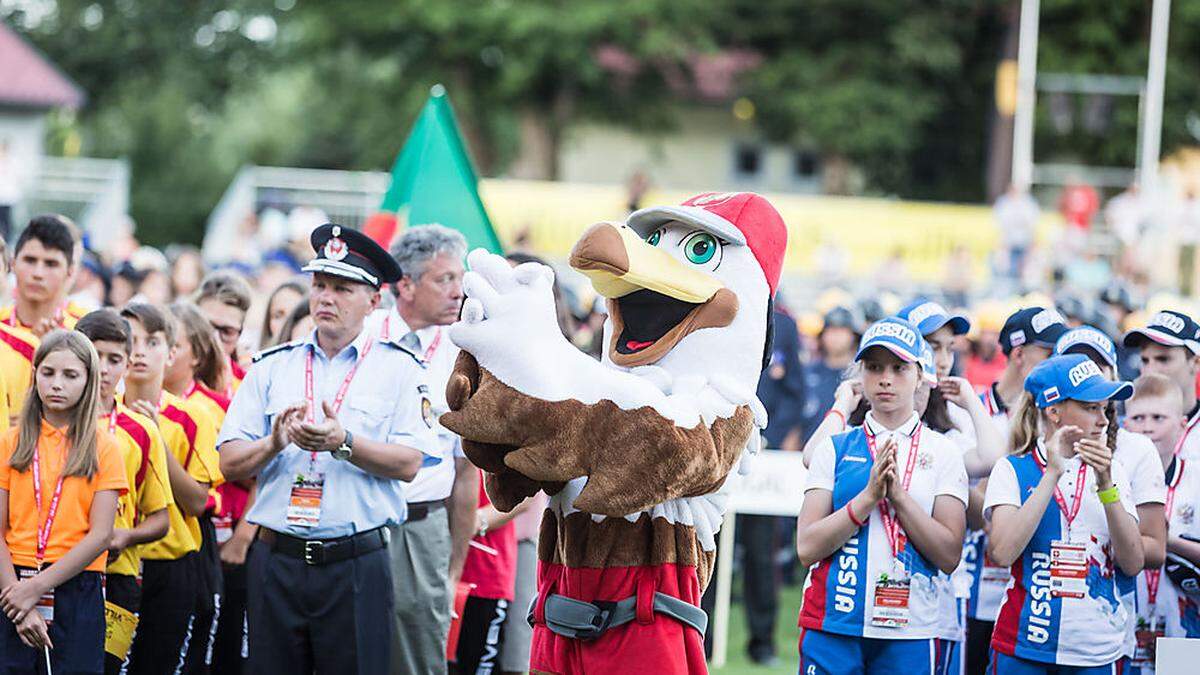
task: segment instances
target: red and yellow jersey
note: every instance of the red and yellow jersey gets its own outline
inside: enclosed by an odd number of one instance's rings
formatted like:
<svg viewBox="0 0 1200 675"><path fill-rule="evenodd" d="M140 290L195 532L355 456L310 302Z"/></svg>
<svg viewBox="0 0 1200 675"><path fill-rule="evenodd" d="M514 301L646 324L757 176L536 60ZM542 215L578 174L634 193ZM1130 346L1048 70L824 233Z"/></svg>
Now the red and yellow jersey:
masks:
<svg viewBox="0 0 1200 675"><path fill-rule="evenodd" d="M5 426L10 422L9 417L19 414L32 380L32 362L40 340L30 332L14 328L4 323L0 323L0 375L3 379L3 406L8 409L3 416Z"/></svg>
<svg viewBox="0 0 1200 675"><path fill-rule="evenodd" d="M34 334L32 328L20 322L15 313L15 304L0 308L0 369L5 374L4 391L9 414L5 418L18 414L22 406L31 381L31 368L34 354L41 340ZM88 309L70 300L63 307L58 314L58 322L63 329L73 329L78 320L88 313Z"/></svg>
<svg viewBox="0 0 1200 675"><path fill-rule="evenodd" d="M89 309L73 301L67 301L56 315L57 323L63 328L69 330L73 329L78 320L88 313ZM20 321L15 312L15 305L11 305L0 308L0 323L27 333L33 335L32 328Z"/></svg>
<svg viewBox="0 0 1200 675"><path fill-rule="evenodd" d="M166 451L171 453L193 480L215 487L223 482L215 445L217 431L214 420L202 408L164 391L159 408L158 424ZM183 513L173 500L168 506L171 528L167 536L142 548L141 555L145 560L175 560L200 548L201 536L197 518Z"/></svg>
<svg viewBox="0 0 1200 675"><path fill-rule="evenodd" d="M129 490L119 498L115 527L119 529L132 529L147 515L168 507L173 501L168 475L163 441L155 423L118 403L113 415L102 415L99 423L116 437L122 454ZM140 568L140 546L132 546L124 549L115 560L109 560L107 573L136 576Z"/></svg>
<svg viewBox="0 0 1200 675"><path fill-rule="evenodd" d="M230 366L231 382L228 384L226 398L231 400L236 391L246 377L247 373L246 369L242 367L235 357L230 357L229 362Z"/></svg>
<svg viewBox="0 0 1200 675"><path fill-rule="evenodd" d="M218 432L223 422L230 403L230 399L199 382L193 382L186 395L186 400L197 405L205 410L214 421Z"/></svg>

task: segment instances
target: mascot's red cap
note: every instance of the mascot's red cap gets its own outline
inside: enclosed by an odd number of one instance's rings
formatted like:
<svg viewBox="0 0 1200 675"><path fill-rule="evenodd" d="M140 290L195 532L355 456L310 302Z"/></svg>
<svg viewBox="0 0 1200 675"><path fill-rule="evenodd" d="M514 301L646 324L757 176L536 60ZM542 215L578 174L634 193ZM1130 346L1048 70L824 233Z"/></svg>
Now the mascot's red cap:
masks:
<svg viewBox="0 0 1200 675"><path fill-rule="evenodd" d="M720 193L709 192L692 197L678 206L652 207L636 211L627 218L627 225L643 237L666 222L678 221L693 225L722 238L732 244L748 246L759 264L773 296L778 286L787 240L787 230L782 218L773 206L762 196L752 192Z"/></svg>

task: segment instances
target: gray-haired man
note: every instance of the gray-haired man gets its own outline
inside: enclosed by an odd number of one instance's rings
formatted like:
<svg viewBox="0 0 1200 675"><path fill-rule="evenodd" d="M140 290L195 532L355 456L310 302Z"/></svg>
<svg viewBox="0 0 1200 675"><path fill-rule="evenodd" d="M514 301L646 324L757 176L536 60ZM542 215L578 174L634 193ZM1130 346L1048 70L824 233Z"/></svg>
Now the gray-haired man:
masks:
<svg viewBox="0 0 1200 675"><path fill-rule="evenodd" d="M391 555L396 617L393 640L391 673L445 673L446 669L446 638L449 627L451 598L462 570L469 541L474 532L478 494L478 472L462 454L458 437L437 425L446 459L438 465L422 468L404 493L408 501L408 521L393 528L389 551ZM466 242L462 234L437 224L409 228L393 245L391 253L405 271L402 279L391 287L396 303L395 309L375 313L373 325L382 339L402 342L425 362L433 406L428 423L447 409L444 390L459 349L451 343L445 327L457 320L463 298L462 283Z"/></svg>

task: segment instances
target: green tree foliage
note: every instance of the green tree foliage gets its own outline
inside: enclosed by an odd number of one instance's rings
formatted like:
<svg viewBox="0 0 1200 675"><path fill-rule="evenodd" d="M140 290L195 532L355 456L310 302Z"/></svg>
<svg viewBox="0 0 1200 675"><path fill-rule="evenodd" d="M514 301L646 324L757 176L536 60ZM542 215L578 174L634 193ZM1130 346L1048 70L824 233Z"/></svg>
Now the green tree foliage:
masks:
<svg viewBox="0 0 1200 675"><path fill-rule="evenodd" d="M129 158L133 184L131 207L142 238L153 243L201 240L204 221L245 154L221 155L217 152L229 132L226 120L240 112L228 110L228 99L274 63L269 41L252 39L246 34L271 28L269 23L248 24L254 16L268 17L279 12L268 0L190 0L186 2L119 0L58 0L52 3L21 3L11 6L5 20L22 32L58 66L83 88L89 98L80 118L84 155ZM50 11L44 14L22 11L27 4Z"/></svg>
<svg viewBox="0 0 1200 675"><path fill-rule="evenodd" d="M982 199L995 72L1017 0L513 0L384 2L373 0L0 0L0 17L23 33L87 91L90 100L76 121L88 155L129 157L133 168L133 214L148 242L199 241L205 218L241 163L383 170L389 167L432 83L446 84L480 170L491 176L508 171L520 145L554 148L582 121L603 120L635 129L664 130L674 126L671 82L696 54L725 49L753 50L763 63L739 83L756 108L758 126L772 138L816 148L830 167L853 166L866 192L962 201ZM1042 0L1040 65L1043 72L1145 74L1150 0ZM1200 129L1200 2L1173 2L1163 152L1196 142L1187 128ZM1130 165L1136 149L1136 104L1115 104L1101 134L1076 124L1065 134L1055 127L1043 98L1037 130L1037 159ZM597 56L604 49L619 62L603 66ZM547 152L544 171L554 175L553 152Z"/></svg>

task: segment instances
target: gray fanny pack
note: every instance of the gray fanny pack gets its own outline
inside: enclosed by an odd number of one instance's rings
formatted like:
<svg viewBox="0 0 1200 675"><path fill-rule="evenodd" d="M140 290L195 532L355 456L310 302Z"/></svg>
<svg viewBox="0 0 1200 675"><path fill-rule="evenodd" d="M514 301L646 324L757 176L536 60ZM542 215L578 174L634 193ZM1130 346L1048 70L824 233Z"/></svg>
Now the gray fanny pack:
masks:
<svg viewBox="0 0 1200 675"><path fill-rule="evenodd" d="M573 599L557 594L551 594L545 599L544 610L546 627L556 634L572 639L589 640L595 639L608 630L635 621L637 612L637 595L615 602L591 603ZM707 626L708 616L702 609L684 601L656 591L653 601L653 612L671 618L704 634ZM530 625L534 625L534 608L539 599L535 597L527 617Z"/></svg>

